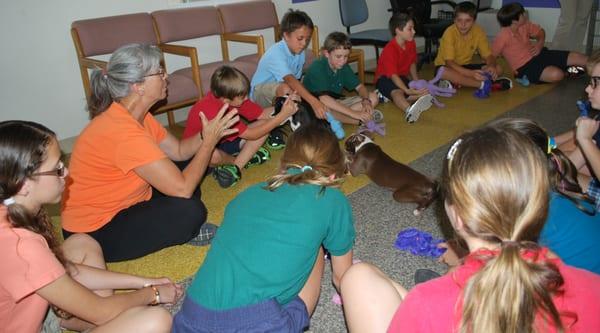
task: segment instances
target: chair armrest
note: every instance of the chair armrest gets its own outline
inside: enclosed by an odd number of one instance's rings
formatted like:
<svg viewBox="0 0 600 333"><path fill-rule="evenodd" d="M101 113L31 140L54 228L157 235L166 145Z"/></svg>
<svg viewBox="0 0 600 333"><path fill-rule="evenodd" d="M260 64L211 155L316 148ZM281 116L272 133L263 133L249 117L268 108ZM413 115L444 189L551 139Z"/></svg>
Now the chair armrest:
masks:
<svg viewBox="0 0 600 333"><path fill-rule="evenodd" d="M223 54L225 59L229 61L229 52L227 42L236 42L250 44L255 44L257 48L257 54L261 57L265 53L265 49L264 38L262 35L251 35L236 33L223 33L221 36Z"/></svg>
<svg viewBox="0 0 600 333"><path fill-rule="evenodd" d="M186 46L182 45L169 44L165 43L161 43L160 45L159 43L159 48L165 53L171 54L188 57L193 59L197 55L197 51L195 47Z"/></svg>
<svg viewBox="0 0 600 333"><path fill-rule="evenodd" d="M195 83L198 90L199 94L198 96L202 96L202 87L199 68L199 62L198 58L197 49L193 47L182 45L169 44L165 43L160 43L158 46L164 53L187 57L190 59L190 65L192 72L192 78Z"/></svg>

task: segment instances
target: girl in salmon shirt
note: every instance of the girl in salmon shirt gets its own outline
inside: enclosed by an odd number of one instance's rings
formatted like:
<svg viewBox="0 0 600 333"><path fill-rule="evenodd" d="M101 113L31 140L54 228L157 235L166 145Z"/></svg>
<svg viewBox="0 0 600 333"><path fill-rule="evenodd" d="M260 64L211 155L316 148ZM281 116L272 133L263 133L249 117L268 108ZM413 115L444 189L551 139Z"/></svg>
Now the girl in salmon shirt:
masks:
<svg viewBox="0 0 600 333"><path fill-rule="evenodd" d="M170 332L171 316L164 308L147 306L175 302L181 294L181 287L164 278L153 279L107 271L100 247L89 235L81 234L72 236L61 245L54 235L52 223L43 208L43 204L56 204L60 199L63 191L68 170L60 159L61 153L55 134L40 124L22 121L0 121L0 252L2 256L0 268L0 327L3 332L39 333L50 302L61 319L60 326L71 330L101 332ZM126 289L135 291L115 294L113 289ZM57 319L47 321L56 323Z"/></svg>

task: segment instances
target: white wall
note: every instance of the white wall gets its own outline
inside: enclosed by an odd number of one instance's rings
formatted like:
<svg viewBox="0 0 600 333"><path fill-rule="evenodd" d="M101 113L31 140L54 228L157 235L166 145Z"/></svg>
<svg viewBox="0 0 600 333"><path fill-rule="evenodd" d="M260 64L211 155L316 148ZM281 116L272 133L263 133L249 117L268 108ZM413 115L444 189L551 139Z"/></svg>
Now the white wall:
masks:
<svg viewBox="0 0 600 333"><path fill-rule="evenodd" d="M0 82L0 120L17 119L37 121L56 131L60 139L76 136L88 122L88 115L85 109L85 100L73 44L70 35L70 25L72 21L82 19L138 12L147 12L174 7L166 0L63 0L43 1L20 0L16 1L2 1L0 5L0 21L2 25L0 32L0 39L4 45L0 57L1 71ZM291 0L273 0L276 5L279 17L289 8L297 8L306 11L320 28L320 41L328 33L334 30L344 31L339 17L338 2L334 0L322 0L291 5ZM357 28L385 28L390 15L387 11L388 1L370 0L369 4L370 16L369 21ZM205 62L220 58L220 48L216 38L212 40L208 38L199 42L200 61ZM234 2L231 0L205 0L193 5L210 5L226 2ZM367 50L367 57L373 57L373 51ZM180 117L186 112L178 112Z"/></svg>
<svg viewBox="0 0 600 333"><path fill-rule="evenodd" d="M4 46L0 56L1 71L0 100L2 104L0 111L0 120L19 119L36 121L44 124L57 132L60 139L76 136L88 122L88 115L85 109L85 100L74 48L69 31L71 22L75 20L105 16L172 8L168 0L64 0L42 1L20 0L18 1L3 1L0 5L0 21L2 25L0 32L0 39ZM339 15L338 0L322 0L291 5L291 0L274 0L280 17L289 7L305 10L319 27L321 42L329 32L336 30L344 31ZM389 17L389 2L384 0L367 0L370 14L369 20L355 29L386 28ZM194 41L199 49L200 63L220 59L221 55L217 37ZM542 24L551 39L557 19L558 11L554 9L530 10L532 19ZM238 0L204 0L193 5L212 5L225 2L233 2ZM364 48L368 60L374 58L373 48ZM495 8L499 8L502 0L494 0L493 4ZM234 55L245 50L243 48L234 49ZM178 120L185 116L185 112L178 112ZM172 59L166 58L172 65ZM269 43L273 40L267 37Z"/></svg>

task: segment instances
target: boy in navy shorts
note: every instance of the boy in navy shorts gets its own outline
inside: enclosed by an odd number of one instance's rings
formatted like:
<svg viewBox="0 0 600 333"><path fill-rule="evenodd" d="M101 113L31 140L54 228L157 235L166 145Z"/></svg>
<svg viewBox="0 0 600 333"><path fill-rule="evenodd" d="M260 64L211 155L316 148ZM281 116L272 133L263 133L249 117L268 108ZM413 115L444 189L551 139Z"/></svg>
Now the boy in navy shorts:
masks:
<svg viewBox="0 0 600 333"><path fill-rule="evenodd" d="M544 47L545 39L545 32L539 25L529 21L523 5L516 3L510 3L502 7L497 14L497 18L502 28L496 37L492 45L492 55L497 56L502 55L507 61L514 72L516 77L522 80L521 82L541 83L545 82L550 83L561 81L565 76L565 70L570 66L584 67L588 57L581 53L558 50L550 50ZM532 38L536 42L531 42Z"/></svg>
<svg viewBox="0 0 600 333"><path fill-rule="evenodd" d="M262 146L266 139L269 132L295 113L297 106L289 98L282 108L281 112L271 118L273 107L264 109L247 98L250 87L249 81L243 73L231 66L222 66L216 70L211 77L211 91L207 94L193 106L189 113L183 138L191 137L204 129L200 117L201 111L208 120L214 118L222 108L237 109L241 120L231 127L239 129L237 133L224 137L214 151L211 160L211 165L216 165L212 172L221 187L226 188L233 186L241 179L241 170L250 166L264 163L270 159L270 153Z"/></svg>
<svg viewBox="0 0 600 333"><path fill-rule="evenodd" d="M383 96L393 101L396 106L405 112L405 118L407 122L412 123L418 120L421 113L431 107L433 98L426 88L418 90L412 89L408 87L410 79L415 80L419 79L416 66L417 55L416 50L416 45L414 39L415 32L413 19L406 13L396 13L390 18L389 27L391 33L394 37L384 48L379 59L375 75L376 87Z"/></svg>

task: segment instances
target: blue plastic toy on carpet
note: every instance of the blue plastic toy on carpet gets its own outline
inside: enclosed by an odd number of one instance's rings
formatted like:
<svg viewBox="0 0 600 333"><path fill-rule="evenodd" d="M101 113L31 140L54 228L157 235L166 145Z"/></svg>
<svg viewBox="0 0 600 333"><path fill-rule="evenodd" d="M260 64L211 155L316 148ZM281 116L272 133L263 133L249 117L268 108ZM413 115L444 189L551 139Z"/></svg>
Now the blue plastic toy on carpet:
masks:
<svg viewBox="0 0 600 333"><path fill-rule="evenodd" d="M401 250L410 252L414 255L425 256L436 258L443 254L446 249L437 247L437 246L445 240L435 238L430 234L415 228L408 228L400 231L394 244L395 247Z"/></svg>

